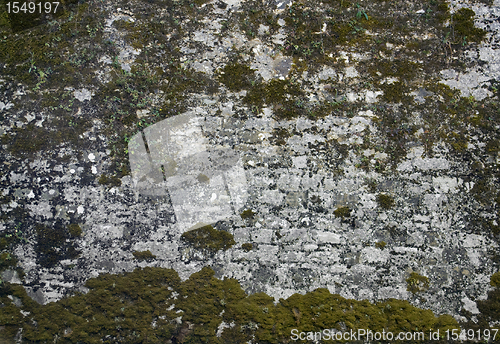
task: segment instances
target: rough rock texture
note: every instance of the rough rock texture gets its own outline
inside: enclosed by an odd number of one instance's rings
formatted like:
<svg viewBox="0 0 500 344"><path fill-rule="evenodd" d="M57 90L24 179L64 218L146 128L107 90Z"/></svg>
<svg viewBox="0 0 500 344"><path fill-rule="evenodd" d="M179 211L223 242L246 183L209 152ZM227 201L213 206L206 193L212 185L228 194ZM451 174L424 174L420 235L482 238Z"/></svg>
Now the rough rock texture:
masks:
<svg viewBox="0 0 500 344"><path fill-rule="evenodd" d="M324 287L347 298L377 300L392 298L408 300L414 305L463 319L461 309L477 314L476 300L485 300L490 276L498 270L498 122L493 121L487 132L482 126L490 115L478 112L498 101L500 1L489 4L452 1L449 6L452 14L463 7L475 10L474 24L488 32L481 43L455 42L432 32L414 33L439 44L435 51L417 47L411 65L397 66L398 56L405 53L407 41L377 33L380 27L363 28L365 37L381 37L376 50L340 42L333 48L324 49L325 60L293 50L293 35L300 35L303 28L292 29L292 3L264 4L271 19L255 23L243 1L193 4L202 11L190 17L167 13L168 7L146 16L143 2L122 3L107 1L90 7L100 15L82 29L89 41L86 52L94 55L60 74L82 72L77 82L43 79L51 73L39 66L35 79L22 80L6 75L0 96L2 145L2 217L0 232L19 239L8 246L25 274L21 280L12 265L1 274L4 281L23 284L31 297L40 303L54 302L67 293L84 289L84 281L105 272L119 273L146 266L174 268L183 280L208 265L216 271L216 276L235 277L249 293L263 292L278 299ZM196 250L179 238L188 228L179 225L169 194L146 195L138 192L131 175L127 173L130 137L166 117L194 112L209 146L234 151L244 172L244 200L229 217L212 225L233 235L237 245L214 254ZM352 3L347 12L358 21L349 28L354 32L372 17L369 3L364 13ZM429 286L416 293L409 292L407 279L413 271L428 278ZM224 79L223 68L233 63L246 64L251 72ZM178 70L152 81L139 78L145 70L154 75L156 67L165 70ZM401 15L423 16L425 5L415 4L399 10ZM162 16L179 24L170 32L157 32ZM316 36L337 34L332 27L314 22ZM370 71L369 63L387 58L388 70ZM58 89L55 103L36 105L53 89ZM135 260L133 252L150 250L155 260ZM83 233L72 237L65 229L69 223L78 223ZM191 79L202 80L203 89L181 87ZM258 84L269 85L269 91L251 91ZM282 110L293 103L296 115L289 115ZM115 122L124 122L124 131L114 131ZM113 47L91 50L94 38L98 45ZM239 216L246 210L252 210L253 216ZM247 86L231 85L249 79ZM452 111L445 106L462 103ZM439 81L452 89L440 89ZM76 54L70 49L64 59ZM250 251L241 245L252 243ZM11 68L13 62L0 62ZM56 135L69 128L69 134ZM127 105L126 114L118 112Z"/></svg>

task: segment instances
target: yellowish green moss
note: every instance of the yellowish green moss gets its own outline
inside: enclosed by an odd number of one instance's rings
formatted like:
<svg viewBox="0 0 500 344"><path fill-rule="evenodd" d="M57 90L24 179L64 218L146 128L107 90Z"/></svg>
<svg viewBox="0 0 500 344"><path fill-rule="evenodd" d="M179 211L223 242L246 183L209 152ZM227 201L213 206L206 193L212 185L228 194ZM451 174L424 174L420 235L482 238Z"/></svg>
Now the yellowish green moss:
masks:
<svg viewBox="0 0 500 344"><path fill-rule="evenodd" d="M467 149L468 145L467 134L460 134L456 133L452 132L454 133L449 133L446 138L448 143L458 152L463 152Z"/></svg>
<svg viewBox="0 0 500 344"><path fill-rule="evenodd" d="M497 272L493 274L490 279L490 285L496 288L500 288L500 272Z"/></svg>
<svg viewBox="0 0 500 344"><path fill-rule="evenodd" d="M121 180L119 177L115 176L111 176L109 177L102 173L98 181L100 183L98 184L109 186L114 186L116 187L121 186Z"/></svg>
<svg viewBox="0 0 500 344"><path fill-rule="evenodd" d="M133 254L134 258L138 260L151 260L156 259L156 256L152 254L150 250L145 250L147 251L134 251Z"/></svg>
<svg viewBox="0 0 500 344"><path fill-rule="evenodd" d="M415 272L411 272L409 277L406 279L407 285L407 291L414 293L423 292L427 291L429 288L429 279L426 277L419 274Z"/></svg>
<svg viewBox="0 0 500 344"><path fill-rule="evenodd" d="M475 12L468 8L461 8L451 16L451 21L450 25L451 33L451 38L454 44L458 44L465 45L469 42L479 42L485 38L486 32L485 30L478 28L474 26L474 20Z"/></svg>
<svg viewBox="0 0 500 344"><path fill-rule="evenodd" d="M500 273L498 272L491 276L490 281L490 285L494 287L494 289L488 292L488 296L487 300L478 300L477 303L478 308L481 313L479 317L479 321L469 322L470 324L476 322L480 326L484 328L489 328L489 324L493 321L498 322L500 319ZM494 327L498 328L498 324Z"/></svg>
<svg viewBox="0 0 500 344"><path fill-rule="evenodd" d="M385 210L388 210L392 208L395 204L394 198L389 195L383 194L378 194L376 199L379 206L380 207Z"/></svg>
<svg viewBox="0 0 500 344"><path fill-rule="evenodd" d="M246 65L239 63L228 63L219 73L219 79L230 91L234 92L238 92L244 89L247 89L251 87L256 78L255 73L256 70L252 69Z"/></svg>
<svg viewBox="0 0 500 344"><path fill-rule="evenodd" d="M36 224L35 228L36 236L36 244L34 248L37 255L37 263L44 267L51 267L57 264L60 260L77 258L80 253L75 243L70 237L70 233L68 227L61 222L57 220L49 225L41 224Z"/></svg>
<svg viewBox="0 0 500 344"><path fill-rule="evenodd" d="M214 253L220 250L226 250L233 246L236 243L233 238L232 234L225 231L215 229L211 225L207 225L202 227L185 232L181 236L181 240L187 243L192 247L198 250L206 251L210 253Z"/></svg>
<svg viewBox="0 0 500 344"><path fill-rule="evenodd" d="M320 331L324 329L341 329L343 325L347 330L368 329L375 331L423 331L428 333L430 329L443 331L459 327L451 316L443 315L436 317L431 311L419 309L404 301L392 299L384 302L374 303L346 299L325 289L317 289L304 295L296 294L275 304L274 299L263 293L246 295L237 281L233 279L220 280L214 277L214 271L206 267L182 283L176 272L170 269L152 268L137 269L133 272L122 275L102 275L87 282L88 294L79 294L42 306L36 304L27 296L22 287L14 286L2 289L1 300L10 307L0 317L0 324L8 327L12 336L22 327L24 337L28 342L51 341L57 336L63 343L99 343L104 337L108 343L163 343L169 340L176 342L193 343L203 342L219 343L222 338L224 343L242 343L252 339L256 342L283 343L289 342L292 328L301 331ZM23 317L16 306L12 305L7 295L18 296L23 304L21 309L29 311L31 315ZM221 337L217 337L217 330L222 321L235 324L232 328L224 329ZM173 320L182 315L180 323Z"/></svg>
<svg viewBox="0 0 500 344"><path fill-rule="evenodd" d="M343 206L338 208L332 213L337 217L339 217L343 219L350 216L351 209L350 208L346 206Z"/></svg>
<svg viewBox="0 0 500 344"><path fill-rule="evenodd" d="M253 244L251 243L245 243L241 245L242 249L246 251L247 252L251 251L253 248Z"/></svg>
<svg viewBox="0 0 500 344"><path fill-rule="evenodd" d="M490 139L486 144L486 151L491 154L496 154L499 152L500 148L500 144L498 139Z"/></svg>
<svg viewBox="0 0 500 344"><path fill-rule="evenodd" d="M240 214L240 215L242 219L253 219L256 214L256 213L251 210L252 209L247 209Z"/></svg>
<svg viewBox="0 0 500 344"><path fill-rule="evenodd" d="M7 251L5 251L0 253L0 271L2 271L10 267L12 267L16 266L17 262L17 258Z"/></svg>
<svg viewBox="0 0 500 344"><path fill-rule="evenodd" d="M271 35L279 28L275 15L269 11L269 7L264 3L260 1L250 0L242 3L238 14L239 18L238 22L241 31L244 32L248 39L255 39L261 25L268 27L268 34Z"/></svg>
<svg viewBox="0 0 500 344"><path fill-rule="evenodd" d="M68 226L69 233L74 237L80 237L82 233L82 230L78 223L73 223Z"/></svg>

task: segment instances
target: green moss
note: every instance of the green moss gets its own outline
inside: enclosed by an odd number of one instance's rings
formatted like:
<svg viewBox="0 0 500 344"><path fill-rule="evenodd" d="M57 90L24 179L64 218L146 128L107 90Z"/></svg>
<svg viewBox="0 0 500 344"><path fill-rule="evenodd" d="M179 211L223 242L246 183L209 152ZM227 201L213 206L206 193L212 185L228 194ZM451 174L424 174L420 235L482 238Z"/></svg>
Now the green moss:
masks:
<svg viewBox="0 0 500 344"><path fill-rule="evenodd" d="M250 68L246 65L239 63L228 63L218 74L219 81L223 83L230 91L234 92L238 92L244 89L250 88L256 79L255 70Z"/></svg>
<svg viewBox="0 0 500 344"><path fill-rule="evenodd" d="M267 83L263 83L257 82L249 89L243 101L250 106L253 112L256 113L261 109L264 104L272 106L276 116L280 118L291 118L308 114L306 107L307 102L304 98L303 91L298 83L290 79L281 80L277 79L273 79Z"/></svg>
<svg viewBox="0 0 500 344"><path fill-rule="evenodd" d="M241 245L242 249L246 251L247 252L251 251L253 248L253 244L251 243L245 243Z"/></svg>
<svg viewBox="0 0 500 344"><path fill-rule="evenodd" d="M80 253L75 244L70 238L67 226L63 225L61 221L55 221L49 225L41 224L36 224L35 229L37 237L35 248L35 252L37 253L37 259L39 264L44 267L51 267L57 264L60 260L77 258Z"/></svg>
<svg viewBox="0 0 500 344"><path fill-rule="evenodd" d="M338 295L332 295L325 289L318 289L305 295L296 294L285 300L281 300L279 305L284 307L282 326L279 330L283 329L283 335L289 334L286 330L293 328L306 332L327 328L340 330L341 321L347 329L369 329L373 331L384 331L398 332L399 328L416 329L427 332L431 329L442 328L458 327L456 321L450 316L436 318L430 310L419 310L412 306L408 302L392 299L388 301L372 304L367 301L357 301L344 299Z"/></svg>
<svg viewBox="0 0 500 344"><path fill-rule="evenodd" d="M7 239L8 238L2 237L0 240L0 250L6 249L9 244L9 243Z"/></svg>
<svg viewBox="0 0 500 344"><path fill-rule="evenodd" d="M380 241L376 243L375 246L375 247L380 249L384 249L387 244L385 241Z"/></svg>
<svg viewBox="0 0 500 344"><path fill-rule="evenodd" d="M44 121L43 127L37 126L33 123L27 124L24 128L20 127L13 128L11 132L2 136L1 142L8 145L7 149L12 154L18 157L33 158L37 152L52 150L63 144L82 145L82 140L79 136L90 127L90 123L84 118L76 118L69 114L73 108L73 101L69 99L69 93L60 93L60 98L57 103L57 108L53 108L49 107L54 117L48 121Z"/></svg>
<svg viewBox="0 0 500 344"><path fill-rule="evenodd" d="M402 102L406 94L409 90L403 83L398 81L391 84L387 84L382 86L381 87L383 91L382 99L387 102L392 103L397 103Z"/></svg>
<svg viewBox="0 0 500 344"><path fill-rule="evenodd" d="M282 107L285 102L289 101L293 97L301 96L303 93L297 83L295 83L288 79L284 80L274 79L265 84L259 83L255 84L248 92L243 100L250 105L261 106L264 104L273 105L279 105ZM275 106L275 110L278 110Z"/></svg>
<svg viewBox="0 0 500 344"><path fill-rule="evenodd" d="M82 233L82 230L78 223L73 223L68 226L69 233L74 237L80 237Z"/></svg>
<svg viewBox="0 0 500 344"><path fill-rule="evenodd" d="M194 229L186 232L181 235L181 240L187 243L195 249L200 250L206 251L210 253L214 253L220 250L226 250L233 246L236 242L234 241L233 236L229 233L225 231L215 229L211 225L207 225L200 228Z"/></svg>
<svg viewBox="0 0 500 344"><path fill-rule="evenodd" d="M474 42L478 43L483 40L486 35L486 31L483 30L474 26L474 20L475 12L468 8L461 8L456 12L452 15L451 20L450 26L451 30L451 34L454 44L458 44L465 45L469 42Z"/></svg>
<svg viewBox="0 0 500 344"><path fill-rule="evenodd" d="M120 30L124 30L131 29L134 27L134 23L130 21L119 19L121 20L117 20L113 21L113 26Z"/></svg>
<svg viewBox="0 0 500 344"><path fill-rule="evenodd" d="M5 251L0 253L0 271L2 271L11 267L15 267L17 263L17 259L10 253Z"/></svg>
<svg viewBox="0 0 500 344"><path fill-rule="evenodd" d="M500 288L500 272L497 272L493 274L490 279L490 285L496 288Z"/></svg>
<svg viewBox="0 0 500 344"><path fill-rule="evenodd" d="M32 124L29 124L26 129L16 128L13 129L13 134L7 135L6 133L2 138L2 144L9 144L8 148L11 153L15 155L30 155L42 149L48 148L51 142L51 136L49 132L41 128L36 127Z"/></svg>
<svg viewBox="0 0 500 344"><path fill-rule="evenodd" d="M244 211L240 214L240 215L242 219L253 219L256 214L256 213L251 210L252 209L248 209Z"/></svg>
<svg viewBox="0 0 500 344"><path fill-rule="evenodd" d="M148 261L156 259L156 256L151 253L150 250L145 250L147 251L134 251L133 254L134 258L138 260L146 260Z"/></svg>
<svg viewBox="0 0 500 344"><path fill-rule="evenodd" d="M99 183L99 184L107 186L116 187L121 186L121 179L117 176L113 176L109 177L102 173L98 181Z"/></svg>
<svg viewBox="0 0 500 344"><path fill-rule="evenodd" d="M27 320L23 327L23 337L30 342L44 341L51 340L56 336L69 343L97 343L106 338L105 342L117 342L130 343L151 342L156 343L168 341L174 334L175 327L173 319L177 316L174 310L166 310L174 303L173 290L179 290L180 280L174 269L144 268L121 276L117 275L103 275L97 278L88 280L86 285L90 290L86 295L80 294L44 306L33 314L32 319L36 321L36 327L32 321ZM154 321L155 327L151 326Z"/></svg>
<svg viewBox="0 0 500 344"><path fill-rule="evenodd" d="M14 338L19 329L22 325L23 319L24 317L20 311L21 309L14 302L11 298L15 298L22 303L22 307L26 309L24 301L30 297L22 298L18 297L21 296L17 291L18 286L0 282L0 305L1 309L0 316L0 341L3 343L15 343ZM26 295L25 291L23 295Z"/></svg>
<svg viewBox="0 0 500 344"><path fill-rule="evenodd" d="M260 25L269 26L269 34L272 35L279 27L275 15L269 10L269 6L261 1L251 0L242 3L238 15L238 22L240 29L244 32L248 39L254 39L258 33Z"/></svg>
<svg viewBox="0 0 500 344"><path fill-rule="evenodd" d="M488 296L487 300L478 300L477 303L478 308L481 313L479 319L484 327L484 325L489 326L487 325L493 321L496 322L500 320L500 273L498 272L492 275L490 279L490 285L494 287L494 289L488 292Z"/></svg>
<svg viewBox="0 0 500 344"><path fill-rule="evenodd" d="M423 67L421 63L418 63L410 60L404 59L397 59L393 60L383 59L377 59L374 61L369 61L364 63L372 64L368 70L372 77L381 78L394 77L399 79L399 82L408 82L412 80L419 74L419 70Z"/></svg>
<svg viewBox="0 0 500 344"><path fill-rule="evenodd" d="M429 279L426 277L419 274L415 272L412 272L408 278L406 279L407 285L407 291L409 291L413 293L414 294L420 292L424 292L428 290L429 288Z"/></svg>
<svg viewBox="0 0 500 344"><path fill-rule="evenodd" d="M336 53L334 47L338 45L350 45L363 40L364 25L367 21L364 16L359 17L353 16L346 10L334 11L336 10L323 11L319 11L315 8L302 3L294 3L286 12L285 22L287 31L292 33L288 35L284 52L289 55L304 57L319 62L328 60L327 56L331 53Z"/></svg>
<svg viewBox="0 0 500 344"><path fill-rule="evenodd" d="M377 197L377 203L382 209L387 210L391 209L395 204L394 198L390 196L385 194L378 194Z"/></svg>
<svg viewBox="0 0 500 344"><path fill-rule="evenodd" d="M336 216L334 217L339 217L343 219L350 216L351 209L350 208L346 206L343 206L338 208L332 213Z"/></svg>
<svg viewBox="0 0 500 344"><path fill-rule="evenodd" d="M489 140L486 144L486 151L491 154L495 154L499 152L500 150L500 145L499 140L493 139L491 140Z"/></svg>
<svg viewBox="0 0 500 344"><path fill-rule="evenodd" d="M288 138L292 136L292 135L288 130L281 128L277 128L273 129L272 137L270 138L270 142L274 145L285 145Z"/></svg>
<svg viewBox="0 0 500 344"><path fill-rule="evenodd" d="M0 40L0 59L6 63L5 75L9 75L22 82L26 82L30 86L35 86L36 91L44 84L52 88L56 85L60 86L61 81L64 86L70 86L64 78L70 77L64 73L69 62L65 57L74 46L76 40L80 40L79 44L87 38L92 38L94 43L98 42L102 31L96 28L100 18L98 10L91 14L85 12L89 8L88 4L76 6L66 6L68 2L59 4L56 16L53 21L43 20L44 25L28 19L31 15L20 12L18 16L22 17L36 27L18 34L12 34L7 40ZM75 72L78 76L82 76L89 72L87 68L81 68ZM93 36L85 37L88 29L97 30Z"/></svg>
<svg viewBox="0 0 500 344"><path fill-rule="evenodd" d="M23 338L29 342L51 342L57 337L66 343L99 343L104 337L108 343L163 343L170 340L179 343L219 343L221 339L226 343L242 343L250 340L260 343L289 343L292 328L307 332L327 329L369 329L373 331L398 332L412 330L428 333L430 329L443 331L459 327L452 316L444 315L437 317L430 311L419 309L404 301L391 299L383 302L373 303L346 299L323 288L317 289L304 295L295 294L275 304L273 298L263 293L247 295L235 279L217 280L212 269L205 267L182 283L175 270L156 268L137 269L123 275L105 274L87 281L88 293L75 295L47 305L38 305L29 298L21 286L14 286L2 289L0 294L1 302L7 305L0 314L0 325L12 326L11 337L19 327L23 327ZM17 307L13 307L6 295L13 295L20 298L23 305L22 309L30 312L30 317L23 317ZM217 337L217 331L222 321L235 324L232 328L224 329L221 337ZM174 321L181 315L181 322Z"/></svg>
<svg viewBox="0 0 500 344"><path fill-rule="evenodd" d="M452 146L455 151L459 152L463 152L467 149L468 145L468 139L467 141L468 135L466 134L451 133L447 135L447 142Z"/></svg>
<svg viewBox="0 0 500 344"><path fill-rule="evenodd" d="M481 171L484 177L476 181L471 191L474 197L480 204L485 205L491 204L491 202L495 195L495 190L488 179L487 180L485 171Z"/></svg>
<svg viewBox="0 0 500 344"><path fill-rule="evenodd" d="M202 270L190 276L190 278L183 283L180 289L183 297L179 299L178 307L183 310L183 320L186 327L187 323L192 323L192 330L187 332L185 342L195 342L206 343L213 342L220 322L228 317L225 313L229 312L233 303L245 298L245 294L236 280L232 279L217 280L214 276L214 271L205 266ZM219 316L224 311L223 317Z"/></svg>
<svg viewBox="0 0 500 344"><path fill-rule="evenodd" d="M8 13L6 12L8 11L2 11L0 14L0 34L1 34L5 32L10 32L11 30L11 26ZM3 6L5 6L4 2L0 4Z"/></svg>

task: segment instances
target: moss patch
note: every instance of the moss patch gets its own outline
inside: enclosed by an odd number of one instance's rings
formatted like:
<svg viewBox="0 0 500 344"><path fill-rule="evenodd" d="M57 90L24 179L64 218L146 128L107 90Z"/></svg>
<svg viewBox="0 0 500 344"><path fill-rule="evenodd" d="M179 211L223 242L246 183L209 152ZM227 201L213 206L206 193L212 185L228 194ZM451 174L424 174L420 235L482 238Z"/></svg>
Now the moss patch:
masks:
<svg viewBox="0 0 500 344"><path fill-rule="evenodd" d="M426 277L419 274L415 272L412 272L408 278L406 279L407 285L407 291L409 291L413 293L414 294L420 292L424 292L428 290L429 288L429 279Z"/></svg>
<svg viewBox="0 0 500 344"><path fill-rule="evenodd" d="M500 272L497 272L493 274L490 279L490 285L496 288L500 288Z"/></svg>
<svg viewBox="0 0 500 344"><path fill-rule="evenodd" d="M156 256L151 253L150 250L145 250L147 251L134 251L133 254L134 258L138 260L144 260L149 261L157 258L156 257Z"/></svg>
<svg viewBox="0 0 500 344"><path fill-rule="evenodd" d="M194 229L186 232L181 235L181 240L187 243L192 247L198 250L206 251L210 253L214 253L220 250L226 250L233 246L236 242L231 234L225 231L215 229L211 225L207 225L200 228Z"/></svg>
<svg viewBox="0 0 500 344"><path fill-rule="evenodd" d="M74 223L69 225L68 224L68 229L71 236L76 237L80 237L82 233L82 230L79 224Z"/></svg>
<svg viewBox="0 0 500 344"><path fill-rule="evenodd" d="M7 251L4 251L0 253L0 271L6 270L7 269L11 267L15 267L17 263L17 261L16 257L11 254L11 253Z"/></svg>
<svg viewBox="0 0 500 344"><path fill-rule="evenodd" d="M335 210L334 209L333 215L334 213L335 217L339 217L343 219L351 216L350 215L351 210L349 207L345 206L342 207L340 207Z"/></svg>
<svg viewBox="0 0 500 344"><path fill-rule="evenodd" d="M242 219L253 219L256 214L256 213L251 210L252 209L248 209L244 211L240 214L240 215Z"/></svg>
<svg viewBox="0 0 500 344"><path fill-rule="evenodd" d="M111 176L109 177L104 174L102 174L98 180L99 184L107 186L112 186L116 187L121 186L121 179L117 176Z"/></svg>
<svg viewBox="0 0 500 344"><path fill-rule="evenodd" d="M244 2L238 14L238 22L240 29L244 32L248 39L252 39L256 37L259 31L260 25L267 26L271 36L279 27L277 23L276 16L270 10L269 5L260 1L250 0Z"/></svg>
<svg viewBox="0 0 500 344"><path fill-rule="evenodd" d="M256 79L255 72L256 70L252 69L246 65L239 63L228 63L219 73L219 79L230 91L234 92L238 92L244 89L250 88Z"/></svg>
<svg viewBox="0 0 500 344"><path fill-rule="evenodd" d="M41 224L37 224L35 228L37 238L37 242L35 246L35 251L37 254L38 263L44 267L51 267L57 264L60 260L77 258L80 253L75 243L70 238L68 227L64 225L61 221L55 221L49 225Z"/></svg>
<svg viewBox="0 0 500 344"><path fill-rule="evenodd" d="M247 252L251 251L253 248L253 244L251 243L245 243L241 245L242 249L246 251Z"/></svg>
<svg viewBox="0 0 500 344"><path fill-rule="evenodd" d="M485 38L487 32L483 30L474 26L474 19L475 13L473 10L466 8L461 8L451 16L451 21L450 25L451 33L451 38L454 44L458 44L465 45L469 42L479 42Z"/></svg>
<svg viewBox="0 0 500 344"><path fill-rule="evenodd" d="M395 204L394 198L388 195L384 194L378 194L376 199L379 206L380 207L385 210L388 210L392 208Z"/></svg>
<svg viewBox="0 0 500 344"><path fill-rule="evenodd" d="M485 300L477 300L476 303L480 313L476 315L463 309L461 311L461 315L466 317L467 321L463 323L463 327L474 331L478 331L482 329L490 329L492 337L495 331L500 331L498 324L491 326L489 325L493 322L498 322L500 319L500 289L498 281L499 277L499 273L494 273L490 279L490 284L495 288L488 292L488 298ZM495 342L498 341L498 337L496 337Z"/></svg>
<svg viewBox="0 0 500 344"><path fill-rule="evenodd" d="M416 330L425 332L458 328L458 324L451 316L443 315L436 317L431 311L416 308L406 301L392 299L376 303L346 299L323 288L302 295L295 294L274 304L274 299L263 293L247 295L235 279L217 280L212 269L205 267L182 283L176 272L170 269L152 268L137 269L123 275L104 275L88 280L86 285L89 289L88 294L79 294L42 306L34 304L20 286L9 286L0 290L0 301L6 305L0 315L0 325L7 326L13 337L18 327L23 327L23 336L28 342L53 341L56 336L65 343L99 343L103 338L110 343L164 343L170 340L177 343L243 343L250 340L260 343L289 343L292 329L306 332L327 329L348 330L366 329L396 333L400 331ZM31 313L24 318L6 295L14 295L22 301L22 309ZM221 337L217 337L217 331L222 321L233 323L233 327L224 329Z"/></svg>

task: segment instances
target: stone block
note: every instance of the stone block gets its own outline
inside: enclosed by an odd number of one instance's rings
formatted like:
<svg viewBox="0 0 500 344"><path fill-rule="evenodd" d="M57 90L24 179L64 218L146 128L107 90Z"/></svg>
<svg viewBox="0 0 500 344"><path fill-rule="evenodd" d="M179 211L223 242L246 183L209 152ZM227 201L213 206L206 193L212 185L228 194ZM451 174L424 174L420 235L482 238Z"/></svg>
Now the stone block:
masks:
<svg viewBox="0 0 500 344"><path fill-rule="evenodd" d="M274 231L269 229L260 229L253 231L251 234L251 239L253 242L260 243L271 243L273 238Z"/></svg>
<svg viewBox="0 0 500 344"><path fill-rule="evenodd" d="M342 242L342 238L339 234L331 232L317 231L316 234L316 240L318 244L324 244L328 243L333 244L339 244Z"/></svg>
<svg viewBox="0 0 500 344"><path fill-rule="evenodd" d="M258 253L259 261L264 264L277 264L278 262L278 255L279 247L274 245L259 245Z"/></svg>
<svg viewBox="0 0 500 344"><path fill-rule="evenodd" d="M233 235L236 242L240 242L244 243L249 241L250 240L250 236L249 231L247 228L239 228L235 230Z"/></svg>
<svg viewBox="0 0 500 344"><path fill-rule="evenodd" d="M263 190L260 200L261 202L269 204L276 206L280 205L283 201L285 195L278 190Z"/></svg>

